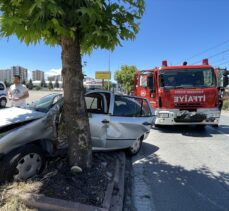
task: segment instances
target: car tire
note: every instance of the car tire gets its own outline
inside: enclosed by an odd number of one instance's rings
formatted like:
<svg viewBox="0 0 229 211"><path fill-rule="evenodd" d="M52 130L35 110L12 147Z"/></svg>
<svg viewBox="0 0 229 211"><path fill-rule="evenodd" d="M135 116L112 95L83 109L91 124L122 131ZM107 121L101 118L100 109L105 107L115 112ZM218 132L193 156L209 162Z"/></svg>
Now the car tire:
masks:
<svg viewBox="0 0 229 211"><path fill-rule="evenodd" d="M127 154L127 155L132 156L136 155L140 150L142 145L143 137L143 136L139 138L135 140L135 141L131 147L130 147L126 150Z"/></svg>
<svg viewBox="0 0 229 211"><path fill-rule="evenodd" d="M7 101L6 99L0 99L0 108L5 108L6 107Z"/></svg>
<svg viewBox="0 0 229 211"><path fill-rule="evenodd" d="M14 180L19 181L28 179L40 173L41 173L45 166L45 157L43 152L40 147L39 147L35 145L27 145L25 146L12 151L4 157L2 161L1 162L0 177L0 181L3 182L12 181Z"/></svg>

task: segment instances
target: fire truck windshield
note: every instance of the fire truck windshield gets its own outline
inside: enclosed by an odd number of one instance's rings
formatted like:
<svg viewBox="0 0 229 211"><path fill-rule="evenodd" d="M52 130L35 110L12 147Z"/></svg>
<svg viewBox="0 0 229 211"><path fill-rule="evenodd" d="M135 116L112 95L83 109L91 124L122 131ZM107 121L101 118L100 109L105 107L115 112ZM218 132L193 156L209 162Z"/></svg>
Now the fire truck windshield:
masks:
<svg viewBox="0 0 229 211"><path fill-rule="evenodd" d="M216 78L214 74L214 70L212 69L203 69L199 68L199 69L194 68L192 69L179 69L161 70L160 73L160 86L166 88L170 89L171 88L206 88L215 87L216 85Z"/></svg>

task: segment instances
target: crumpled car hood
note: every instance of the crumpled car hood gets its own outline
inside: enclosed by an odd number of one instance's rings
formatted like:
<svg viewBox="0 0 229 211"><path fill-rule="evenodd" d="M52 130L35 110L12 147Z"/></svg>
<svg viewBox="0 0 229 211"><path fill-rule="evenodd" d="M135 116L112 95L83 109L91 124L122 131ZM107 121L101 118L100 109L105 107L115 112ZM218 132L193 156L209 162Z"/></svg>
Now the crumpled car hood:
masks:
<svg viewBox="0 0 229 211"><path fill-rule="evenodd" d="M17 123L21 122L25 122L41 118L45 116L46 114L44 113L31 110L14 107L10 108L2 109L0 111L0 128L3 127Z"/></svg>

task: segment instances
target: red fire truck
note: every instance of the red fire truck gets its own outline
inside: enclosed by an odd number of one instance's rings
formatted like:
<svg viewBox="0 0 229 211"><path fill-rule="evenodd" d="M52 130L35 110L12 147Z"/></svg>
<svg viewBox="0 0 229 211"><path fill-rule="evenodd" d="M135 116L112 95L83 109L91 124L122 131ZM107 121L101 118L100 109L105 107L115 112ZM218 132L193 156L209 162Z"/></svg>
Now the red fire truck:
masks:
<svg viewBox="0 0 229 211"><path fill-rule="evenodd" d="M155 125L209 125L218 126L220 115L221 105L220 92L220 87L217 86L217 77L216 72L213 67L208 64L208 59L204 59L202 65L187 65L187 61L180 66L168 66L166 61L162 61L162 67L149 70L140 71L135 75L134 82L134 95L148 98L153 108L155 108L155 112L156 116Z"/></svg>

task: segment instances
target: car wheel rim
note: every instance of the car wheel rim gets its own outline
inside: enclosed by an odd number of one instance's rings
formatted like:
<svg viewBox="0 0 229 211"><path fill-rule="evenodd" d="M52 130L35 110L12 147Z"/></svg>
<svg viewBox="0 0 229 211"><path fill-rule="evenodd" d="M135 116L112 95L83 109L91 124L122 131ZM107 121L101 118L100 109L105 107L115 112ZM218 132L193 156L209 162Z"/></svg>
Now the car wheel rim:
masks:
<svg viewBox="0 0 229 211"><path fill-rule="evenodd" d="M40 155L36 153L30 153L21 158L18 163L16 167L17 171L17 173L14 177L15 180L24 180L29 178L35 175L40 171L42 164L42 160Z"/></svg>
<svg viewBox="0 0 229 211"><path fill-rule="evenodd" d="M139 149L141 144L141 140L139 139L135 140L135 141L132 146L131 148L131 152L134 153L136 153Z"/></svg>
<svg viewBox="0 0 229 211"><path fill-rule="evenodd" d="M5 100L1 100L0 105L2 106L0 107L5 107L6 105L6 101Z"/></svg>

